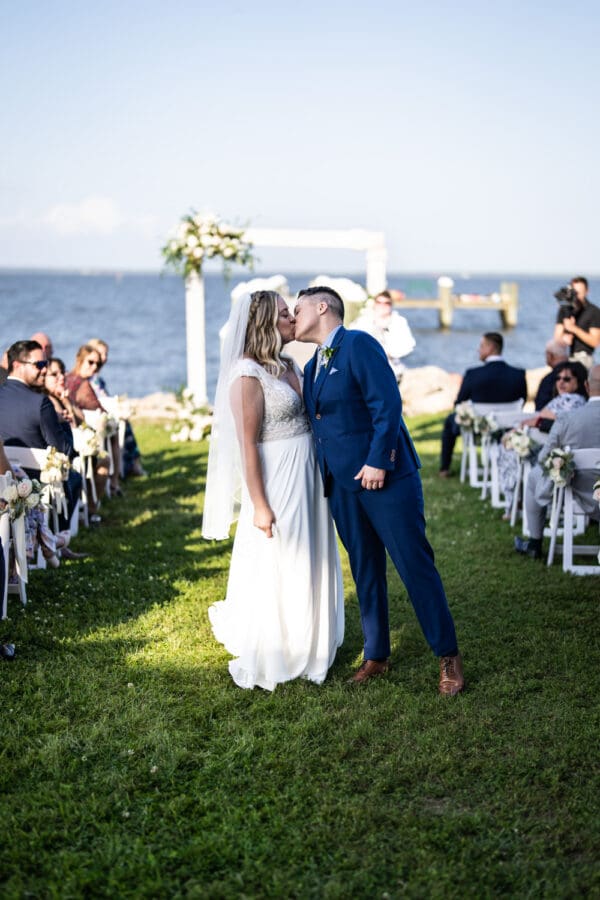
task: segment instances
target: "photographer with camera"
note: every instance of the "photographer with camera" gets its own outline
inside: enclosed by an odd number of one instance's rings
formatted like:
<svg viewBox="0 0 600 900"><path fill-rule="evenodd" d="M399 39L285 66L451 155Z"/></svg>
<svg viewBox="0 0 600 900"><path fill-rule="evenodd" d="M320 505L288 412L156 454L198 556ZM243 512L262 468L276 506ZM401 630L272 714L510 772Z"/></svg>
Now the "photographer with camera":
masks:
<svg viewBox="0 0 600 900"><path fill-rule="evenodd" d="M570 358L583 363L588 369L592 366L594 350L600 345L600 308L589 302L587 298L588 282L582 275L573 278L568 286L561 287L554 295L559 304L559 308L554 336L556 340L561 341L570 346L571 350Z"/></svg>

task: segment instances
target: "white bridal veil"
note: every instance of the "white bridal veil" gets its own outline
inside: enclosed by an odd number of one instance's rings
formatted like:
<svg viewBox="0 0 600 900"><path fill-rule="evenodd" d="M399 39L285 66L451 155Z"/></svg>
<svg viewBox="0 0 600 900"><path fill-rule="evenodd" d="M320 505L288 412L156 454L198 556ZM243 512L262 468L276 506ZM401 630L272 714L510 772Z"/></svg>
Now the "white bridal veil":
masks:
<svg viewBox="0 0 600 900"><path fill-rule="evenodd" d="M249 293L245 293L235 302L230 314L222 347L219 373L215 398L207 474L202 526L203 538L223 540L228 538L231 525L237 517L241 487L241 455L230 400L231 379L234 367L243 356L251 297Z"/></svg>

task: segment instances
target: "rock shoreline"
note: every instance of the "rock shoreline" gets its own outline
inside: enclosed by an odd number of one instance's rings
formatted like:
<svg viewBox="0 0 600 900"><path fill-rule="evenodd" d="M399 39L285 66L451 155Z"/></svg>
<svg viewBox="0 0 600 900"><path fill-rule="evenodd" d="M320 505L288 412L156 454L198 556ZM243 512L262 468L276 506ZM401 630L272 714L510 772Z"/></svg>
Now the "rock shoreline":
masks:
<svg viewBox="0 0 600 900"><path fill-rule="evenodd" d="M450 411L453 407L462 379L462 374L447 372L442 368L432 365L405 370L400 388L402 397L404 415L409 416L424 414L436 414ZM175 394L167 392L157 392L130 401L134 409L133 419L142 420L159 420L170 421L178 418ZM541 379L548 369L544 367L527 371L528 405L532 408L532 402Z"/></svg>

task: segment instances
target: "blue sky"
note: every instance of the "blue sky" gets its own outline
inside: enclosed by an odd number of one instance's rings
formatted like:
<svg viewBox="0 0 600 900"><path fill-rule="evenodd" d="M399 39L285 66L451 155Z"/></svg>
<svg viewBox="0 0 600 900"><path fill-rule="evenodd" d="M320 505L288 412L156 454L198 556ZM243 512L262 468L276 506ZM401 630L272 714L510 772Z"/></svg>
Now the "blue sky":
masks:
<svg viewBox="0 0 600 900"><path fill-rule="evenodd" d="M366 228L385 231L390 270L599 274L598 212L600 196L597 157L599 148L600 12L592 2L503 3L373 2L354 9L346 3L308 0L290 9L283 3L107 2L101 4L32 0L3 11L3 45L0 59L3 135L0 174L0 266L141 269L160 268L159 248L170 228L192 207L263 227ZM363 266L353 253L261 249L262 269L349 270Z"/></svg>

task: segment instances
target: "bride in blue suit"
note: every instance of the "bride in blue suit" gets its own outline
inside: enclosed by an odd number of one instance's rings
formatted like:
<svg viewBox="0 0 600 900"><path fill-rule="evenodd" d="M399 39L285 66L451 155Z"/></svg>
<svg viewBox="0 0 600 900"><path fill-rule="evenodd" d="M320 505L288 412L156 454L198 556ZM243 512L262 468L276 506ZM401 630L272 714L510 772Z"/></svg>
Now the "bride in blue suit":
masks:
<svg viewBox="0 0 600 900"><path fill-rule="evenodd" d="M424 634L433 652L440 658L440 693L454 696L465 687L454 625L430 544L426 538L422 488L419 474L420 462L401 414L401 399L395 378L379 343L363 331L348 331L343 327L344 303L334 289L319 286L300 291L295 309L296 339L321 345L306 367L304 375L304 401L313 431L318 463L338 533L347 551L357 591L364 637L364 661L352 680L359 685L387 671L390 652L386 566L386 549L404 583Z"/></svg>

